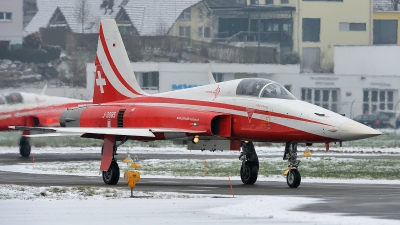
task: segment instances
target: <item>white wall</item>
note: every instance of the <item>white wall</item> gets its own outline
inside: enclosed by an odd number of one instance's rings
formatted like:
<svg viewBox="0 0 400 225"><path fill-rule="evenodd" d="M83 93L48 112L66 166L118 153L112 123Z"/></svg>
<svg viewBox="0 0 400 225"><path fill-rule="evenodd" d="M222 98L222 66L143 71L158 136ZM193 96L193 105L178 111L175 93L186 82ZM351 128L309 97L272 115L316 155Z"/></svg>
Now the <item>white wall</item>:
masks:
<svg viewBox="0 0 400 225"><path fill-rule="evenodd" d="M334 57L335 65L334 70L337 75L351 74L364 75L400 75L400 45L392 45L378 46L374 45L372 46L335 46L334 51Z"/></svg>

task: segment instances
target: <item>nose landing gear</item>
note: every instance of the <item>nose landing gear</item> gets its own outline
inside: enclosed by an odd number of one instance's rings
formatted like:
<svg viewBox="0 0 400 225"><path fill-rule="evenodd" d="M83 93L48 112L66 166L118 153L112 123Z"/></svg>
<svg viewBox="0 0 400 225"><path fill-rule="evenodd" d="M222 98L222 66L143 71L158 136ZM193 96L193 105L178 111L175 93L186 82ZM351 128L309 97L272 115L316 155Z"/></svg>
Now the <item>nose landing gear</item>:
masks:
<svg viewBox="0 0 400 225"><path fill-rule="evenodd" d="M247 184L251 185L255 183L258 177L259 163L258 157L255 150L253 143L251 141L247 142L243 141L241 142L242 150L238 160L242 160L242 164L240 172L241 179L244 184Z"/></svg>
<svg viewBox="0 0 400 225"><path fill-rule="evenodd" d="M289 142L287 142L285 148L285 152L283 158L283 160L288 160L289 164L287 169L284 173L285 176L286 174L286 179L287 183L290 188L296 188L300 185L301 181L301 176L299 171L298 170L298 166L301 161L297 159L297 143Z"/></svg>
<svg viewBox="0 0 400 225"><path fill-rule="evenodd" d="M28 137L21 136L21 138L19 140L19 147L20 155L23 157L29 157L30 153L31 153L31 149L30 140Z"/></svg>

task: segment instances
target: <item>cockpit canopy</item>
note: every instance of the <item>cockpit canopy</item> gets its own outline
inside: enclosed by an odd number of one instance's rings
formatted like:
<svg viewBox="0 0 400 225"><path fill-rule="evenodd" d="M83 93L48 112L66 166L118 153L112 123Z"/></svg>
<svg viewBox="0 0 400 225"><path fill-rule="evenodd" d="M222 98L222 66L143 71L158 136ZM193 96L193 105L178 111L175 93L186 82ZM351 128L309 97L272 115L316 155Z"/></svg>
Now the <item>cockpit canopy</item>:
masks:
<svg viewBox="0 0 400 225"><path fill-rule="evenodd" d="M258 97L263 98L269 98L292 99L297 99L292 94L279 84L270 80L266 79L258 78L247 78L249 79L244 79L239 83L236 91L236 95L242 95Z"/></svg>
<svg viewBox="0 0 400 225"><path fill-rule="evenodd" d="M21 94L22 93L16 92L11 92L13 93L8 93L1 95L0 96L0 105L5 104L14 104L21 103L23 102L23 98Z"/></svg>

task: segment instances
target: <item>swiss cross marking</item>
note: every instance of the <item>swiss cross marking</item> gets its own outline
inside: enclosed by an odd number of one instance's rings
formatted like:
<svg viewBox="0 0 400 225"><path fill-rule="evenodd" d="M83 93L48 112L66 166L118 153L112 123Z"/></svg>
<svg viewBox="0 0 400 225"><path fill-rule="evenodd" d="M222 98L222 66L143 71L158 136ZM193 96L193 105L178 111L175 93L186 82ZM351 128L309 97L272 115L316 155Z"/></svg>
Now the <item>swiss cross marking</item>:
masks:
<svg viewBox="0 0 400 225"><path fill-rule="evenodd" d="M104 93L104 87L102 87L106 85L106 83L105 79L101 77L101 72L99 71L97 71L98 78L96 80L96 85L101 87L100 88L101 93Z"/></svg>

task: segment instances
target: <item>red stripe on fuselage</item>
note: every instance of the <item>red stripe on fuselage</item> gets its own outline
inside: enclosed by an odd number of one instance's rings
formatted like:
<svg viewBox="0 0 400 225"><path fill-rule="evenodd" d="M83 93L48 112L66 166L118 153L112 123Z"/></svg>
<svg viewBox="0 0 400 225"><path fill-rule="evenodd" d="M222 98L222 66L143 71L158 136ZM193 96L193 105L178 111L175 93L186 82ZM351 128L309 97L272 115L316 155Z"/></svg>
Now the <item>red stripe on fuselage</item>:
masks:
<svg viewBox="0 0 400 225"><path fill-rule="evenodd" d="M149 104L158 103L171 104L188 105L192 105L210 107L220 108L224 109L233 110L244 112L246 112L246 107L221 103L205 101L170 98L163 97L145 96L139 96L141 97L134 98L127 100L116 102L114 103L120 104L131 103L135 104L136 103L151 103ZM254 113L260 114L262 115L271 116L290 119L300 121L329 126L334 126L329 124L328 124L303 118L284 114L273 112L255 109ZM169 106L172 107L174 106Z"/></svg>
<svg viewBox="0 0 400 225"><path fill-rule="evenodd" d="M114 62L112 57L111 56L105 40L102 24L100 24L100 30L99 34L100 38L103 48L104 51L108 61L114 73L122 84L129 90L133 93L137 95L142 95L131 87L125 80L120 73Z"/></svg>

